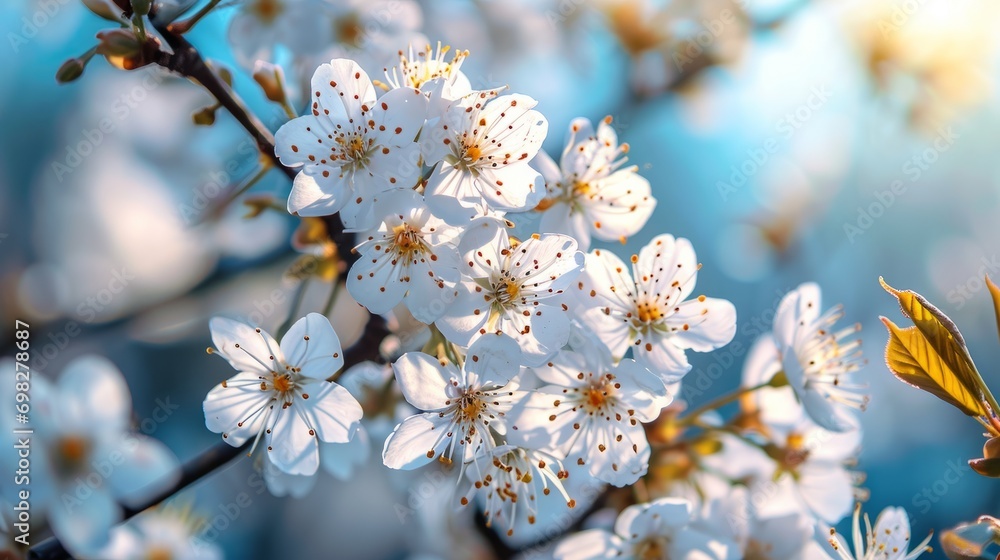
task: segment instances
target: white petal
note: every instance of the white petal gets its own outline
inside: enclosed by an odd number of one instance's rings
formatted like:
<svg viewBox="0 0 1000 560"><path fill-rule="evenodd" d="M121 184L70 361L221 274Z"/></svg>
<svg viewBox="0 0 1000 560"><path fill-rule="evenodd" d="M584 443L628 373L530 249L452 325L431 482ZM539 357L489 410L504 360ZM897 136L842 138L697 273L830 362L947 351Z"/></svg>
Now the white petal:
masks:
<svg viewBox="0 0 1000 560"><path fill-rule="evenodd" d="M131 395L124 378L115 365L104 357L88 355L77 358L68 364L59 378L58 387L61 397L60 406L65 408L58 413L77 428L95 434L103 433L120 434L127 426L132 413Z"/></svg>
<svg viewBox="0 0 1000 560"><path fill-rule="evenodd" d="M621 238L633 236L644 227L656 206L656 201L652 197L649 182L630 169L622 169L606 178L590 184L592 192L580 198L580 202L584 206L589 224L594 226L593 232L596 237L609 241L617 241Z"/></svg>
<svg viewBox="0 0 1000 560"><path fill-rule="evenodd" d="M351 188L347 178L332 170L327 178L321 175L313 176L301 170L296 176L287 203L287 211L295 216L314 217L331 215L342 209L350 198Z"/></svg>
<svg viewBox="0 0 1000 560"><path fill-rule="evenodd" d="M427 411L440 409L445 407L448 396L446 389L453 380L461 379L459 372L454 365L448 365L442 366L438 360L423 352L408 352L401 357L392 365L398 385L407 401L416 408Z"/></svg>
<svg viewBox="0 0 1000 560"><path fill-rule="evenodd" d="M310 313L294 323L283 337L280 344L281 350L289 366L300 369L299 373L304 377L319 380L326 380L344 366L343 352L340 341L328 318L318 313Z"/></svg>
<svg viewBox="0 0 1000 560"><path fill-rule="evenodd" d="M773 326L775 338L780 348L784 351L794 346L796 334L804 323L807 327L818 318L821 311L821 295L820 288L814 283L804 283L786 295L781 301L776 311Z"/></svg>
<svg viewBox="0 0 1000 560"><path fill-rule="evenodd" d="M325 115L324 109L329 111L329 118L336 119L358 118L362 115L363 107L367 106L369 110L375 106L376 95L371 81L366 72L354 61L347 59L334 59L330 63L319 65L311 80L312 94L309 99L318 104L313 106L314 114Z"/></svg>
<svg viewBox="0 0 1000 560"><path fill-rule="evenodd" d="M525 161L520 161L495 169L486 167L480 170L478 186L482 196L490 206L497 209L513 211L527 210L533 208L540 200L544 191L544 183L540 174Z"/></svg>
<svg viewBox="0 0 1000 560"><path fill-rule="evenodd" d="M432 265L423 264L417 265L411 265L409 288L405 301L407 307L416 320L429 324L438 319L457 298L457 292L455 286L460 277L457 268L451 268L440 263L447 259L457 264L457 252L448 248L444 248L434 254L442 256Z"/></svg>
<svg viewBox="0 0 1000 560"><path fill-rule="evenodd" d="M523 353L522 358L524 365L539 366L568 343L570 331L570 320L567 313L560 306L540 305L532 308L531 315L526 317L518 313L514 314L510 323L514 328L506 328L505 332L515 337L520 345ZM525 327L531 327L526 332Z"/></svg>
<svg viewBox="0 0 1000 560"><path fill-rule="evenodd" d="M553 554L556 560L611 560L622 557L623 549L622 544L619 538L606 531L598 529L590 529L570 535L558 543Z"/></svg>
<svg viewBox="0 0 1000 560"><path fill-rule="evenodd" d="M449 420L439 417L438 413L427 413L409 417L399 424L386 440L383 451L383 461L386 466L393 469L411 470L427 464L446 449L450 439L444 436Z"/></svg>
<svg viewBox="0 0 1000 560"><path fill-rule="evenodd" d="M667 322L673 333L671 341L676 347L702 352L714 350L728 344L734 337L736 330L736 310L734 305L727 300L715 298L699 298L686 301L677 306L676 311L668 317Z"/></svg>
<svg viewBox="0 0 1000 560"><path fill-rule="evenodd" d="M350 270L347 284L350 292L357 302L363 305L371 312L377 314L385 314L401 302L410 283L402 281L403 263L399 262L394 252L386 252L384 245L380 250L375 250L374 245L370 250L365 250Z"/></svg>
<svg viewBox="0 0 1000 560"><path fill-rule="evenodd" d="M483 294L475 291L475 285L468 281L463 281L455 288L458 292L454 302L446 309L444 313L435 323L443 335L450 341L462 346L468 346L479 334L480 329L485 327L490 311L490 304L484 300Z"/></svg>
<svg viewBox="0 0 1000 560"><path fill-rule="evenodd" d="M365 464L370 453L370 439L365 429L360 427L354 437L348 443L320 443L321 464L324 470L336 478L342 480L346 480L350 478L355 469Z"/></svg>
<svg viewBox="0 0 1000 560"><path fill-rule="evenodd" d="M118 444L104 449L94 460L100 461L102 465L110 464L113 469L108 479L114 494L127 505L134 507L172 486L180 478L180 464L176 456L162 443L154 439L139 435L128 435L118 440Z"/></svg>
<svg viewBox="0 0 1000 560"><path fill-rule="evenodd" d="M468 349L464 368L466 372L475 376L480 384L484 386L504 386L519 373L521 363L522 353L516 341L507 335L487 333L475 341Z"/></svg>
<svg viewBox="0 0 1000 560"><path fill-rule="evenodd" d="M277 468L289 474L300 475L313 475L319 467L318 438L305 420L303 406L300 401L296 401L293 405L282 410L275 410L276 419L270 435L267 439L268 446L266 451L269 458Z"/></svg>
<svg viewBox="0 0 1000 560"><path fill-rule="evenodd" d="M650 294L668 294L667 305L675 305L688 298L696 284L698 265L695 252L689 240L665 234L654 237L640 252L635 268L649 279L636 278L637 286ZM677 286L672 285L676 280Z"/></svg>
<svg viewBox="0 0 1000 560"><path fill-rule="evenodd" d="M255 373L243 372L215 387L209 392L203 404L203 408L206 419L206 428L215 433L223 433L225 441L234 446L240 446L250 438L256 436L261 429L271 409L271 395L260 390L261 377Z"/></svg>
<svg viewBox="0 0 1000 560"><path fill-rule="evenodd" d="M620 535L625 536L637 535L640 540L646 536L654 535L671 536L677 533L691 521L693 513L692 504L683 498L661 498L649 503L631 506L622 511L615 524L615 532Z"/></svg>
<svg viewBox="0 0 1000 560"><path fill-rule="evenodd" d="M384 146L371 156L367 171L374 175L375 180L364 188L359 188L356 184L356 191L368 196L382 192L390 192L394 189L411 189L420 177L419 148L416 144L411 143L398 147L390 147ZM376 196L376 200L380 197Z"/></svg>
<svg viewBox="0 0 1000 560"><path fill-rule="evenodd" d="M408 88L398 88L385 93L376 101L376 112L373 118L376 122L375 131L375 137L378 144L389 146L399 146L412 144L425 119L427 106L427 98L416 89Z"/></svg>
<svg viewBox="0 0 1000 560"><path fill-rule="evenodd" d="M285 358L281 353L279 345L267 332L244 323L221 317L213 317L209 324L215 349L225 357L236 370L246 372L265 373L278 370Z"/></svg>
<svg viewBox="0 0 1000 560"><path fill-rule="evenodd" d="M303 406L299 413L313 430L320 441L334 443L348 442L354 434L363 414L362 408L356 399L344 387L332 382L320 381L303 387L303 398L295 401L294 407ZM310 398L304 398L307 393Z"/></svg>
<svg viewBox="0 0 1000 560"><path fill-rule="evenodd" d="M425 201L434 214L449 224L459 226L468 224L476 215L475 205L482 203L481 192L475 187L475 180L471 174L459 168L446 163L441 163L431 175L425 188Z"/></svg>
<svg viewBox="0 0 1000 560"><path fill-rule="evenodd" d="M588 221L582 213L573 211L569 205L563 202L557 202L543 212L539 225L540 233L558 233L568 235L578 241L578 250L585 251L589 249L591 241L591 232Z"/></svg>
<svg viewBox="0 0 1000 560"><path fill-rule="evenodd" d="M318 477L315 475L294 475L283 472L276 466L265 456L263 463L263 476L269 492L273 495L278 497L289 496L296 498L301 498L308 494L310 490L314 487Z"/></svg>
<svg viewBox="0 0 1000 560"><path fill-rule="evenodd" d="M690 371L692 367L688 361L683 350L673 345L669 338L653 336L652 338L641 340L641 344L634 347L634 357L637 362L659 376L668 384L676 381Z"/></svg>
<svg viewBox="0 0 1000 560"><path fill-rule="evenodd" d="M842 468L835 468L800 469L800 477L798 483L803 500L817 517L829 523L836 523L851 511L853 500L853 483L848 472Z"/></svg>
<svg viewBox="0 0 1000 560"><path fill-rule="evenodd" d="M69 552L75 555L84 556L108 543L109 533L114 524L118 522L121 516L121 510L107 491L99 488L85 495L81 492L68 492L63 495L61 503L50 508L48 514L48 519L53 531ZM90 491L90 487L83 484L84 488Z"/></svg>
<svg viewBox="0 0 1000 560"><path fill-rule="evenodd" d="M310 166L324 158L329 154L329 148L318 142L321 133L325 137L324 128L317 118L310 115L293 119L281 126L275 134L275 152L283 164L289 167Z"/></svg>

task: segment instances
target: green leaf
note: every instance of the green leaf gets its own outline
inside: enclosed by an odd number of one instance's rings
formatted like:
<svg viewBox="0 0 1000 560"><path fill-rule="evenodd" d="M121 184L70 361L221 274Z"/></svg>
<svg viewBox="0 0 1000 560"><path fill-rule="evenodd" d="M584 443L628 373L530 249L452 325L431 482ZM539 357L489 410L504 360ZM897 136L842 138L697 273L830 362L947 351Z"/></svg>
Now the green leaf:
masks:
<svg viewBox="0 0 1000 560"><path fill-rule="evenodd" d="M900 328L887 318L881 317L889 332L885 355L887 365L894 375L902 381L932 394L954 406L969 416L985 416L987 412L978 395L963 384L951 365L941 357L920 330L916 327Z"/></svg>

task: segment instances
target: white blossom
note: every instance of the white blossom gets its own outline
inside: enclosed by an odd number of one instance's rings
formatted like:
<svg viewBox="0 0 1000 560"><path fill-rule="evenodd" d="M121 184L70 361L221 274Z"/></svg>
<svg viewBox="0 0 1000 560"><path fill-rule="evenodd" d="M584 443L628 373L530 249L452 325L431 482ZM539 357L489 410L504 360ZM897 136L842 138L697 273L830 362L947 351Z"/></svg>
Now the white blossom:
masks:
<svg viewBox="0 0 1000 560"><path fill-rule="evenodd" d="M538 152L547 133L547 119L534 108L538 101L521 94L497 95L496 90L471 93L449 104L440 117L430 119L421 135L421 148L427 164L436 166L428 181L425 192L427 203L435 214L453 225L465 225L471 218L489 211L522 211L532 209L544 194L542 176L528 164Z"/></svg>
<svg viewBox="0 0 1000 560"><path fill-rule="evenodd" d="M731 342L736 330L736 310L730 301L702 296L688 300L694 289L699 268L693 247L687 239L660 234L631 259L631 270L616 256L608 251L596 250L587 255L585 270L578 284L576 314L582 323L597 334L607 345L616 359L620 359L630 347L636 361L659 375L668 383L677 381L692 368L684 354L687 349L702 352L714 350Z"/></svg>
<svg viewBox="0 0 1000 560"><path fill-rule="evenodd" d="M362 229L374 226L373 203L382 192L413 188L420 176L419 147L414 140L424 121L427 99L413 88L394 89L377 98L374 86L366 73L356 62L345 59L335 59L318 67L312 78L311 114L294 119L281 127L276 134L276 152L284 165L301 169L295 178L288 202L288 212L302 216L322 216L339 212L346 227Z"/></svg>
<svg viewBox="0 0 1000 560"><path fill-rule="evenodd" d="M518 371L520 353L516 343L505 335L488 335L470 347L461 368L449 363L443 364L430 355L419 352L407 352L393 364L396 380L407 402L423 412L404 419L386 440L383 451L383 462L388 468L410 470L424 465L435 459L450 465L457 461L463 466L479 454L486 454L497 446L491 431L503 435L507 432L506 415L515 401L522 397L514 379Z"/></svg>
<svg viewBox="0 0 1000 560"><path fill-rule="evenodd" d="M431 214L420 195L412 190L391 193L376 207L382 224L354 249L360 255L348 274L347 286L352 296L372 313L385 314L402 301L417 320L429 324L439 317L456 297L455 286L460 278L459 268L460 262L457 241L462 231L445 223Z"/></svg>
<svg viewBox="0 0 1000 560"><path fill-rule="evenodd" d="M823 428L834 431L846 431L859 427L858 419L851 409L864 409L869 398L860 391L865 387L851 382L851 374L864 364L860 349L861 339L844 340L856 335L860 329L859 324L833 331L835 323L844 315L841 306L836 306L821 314L821 293L817 284L806 283L784 296L776 312L774 322L774 338L783 371L809 416Z"/></svg>
<svg viewBox="0 0 1000 560"><path fill-rule="evenodd" d="M525 363L538 365L567 343L570 331L569 309L561 294L578 275L584 259L572 238L556 234L534 235L519 243L512 239L504 228L485 218L469 226L459 246L463 259L462 271L465 277L458 287L458 296L436 323L446 338L465 347L486 333L504 333L516 339L524 354Z"/></svg>
<svg viewBox="0 0 1000 560"><path fill-rule="evenodd" d="M239 373L211 390L203 403L207 429L221 434L227 443L237 447L254 438L251 454L262 438L266 447L267 460L284 473L295 475L313 475L320 465L320 442L346 443L355 436L362 413L361 405L343 386L326 380L342 367L344 362L340 342L328 319L318 313L311 313L292 325L279 344L264 330L218 316L209 321L215 348Z"/></svg>
<svg viewBox="0 0 1000 560"><path fill-rule="evenodd" d="M535 209L543 212L539 228L543 231L570 235L577 239L583 251L589 248L592 235L604 241L622 241L643 229L657 203L652 197L649 182L638 174L636 166L624 167L628 145L619 143L608 117L600 122L595 132L589 120L580 117L571 122L567 142L558 165L542 150L533 162L546 181L546 196Z"/></svg>

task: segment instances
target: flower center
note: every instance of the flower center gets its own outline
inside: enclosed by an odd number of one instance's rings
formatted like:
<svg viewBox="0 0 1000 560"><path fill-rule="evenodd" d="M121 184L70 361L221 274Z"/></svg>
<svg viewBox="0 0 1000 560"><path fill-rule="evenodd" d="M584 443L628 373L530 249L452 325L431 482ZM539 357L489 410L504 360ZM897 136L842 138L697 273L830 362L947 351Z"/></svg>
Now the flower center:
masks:
<svg viewBox="0 0 1000 560"><path fill-rule="evenodd" d="M334 22L334 35L339 42L353 46L360 46L363 36L363 28L357 13L351 13L339 19Z"/></svg>
<svg viewBox="0 0 1000 560"><path fill-rule="evenodd" d="M591 190L591 185L587 182L577 181L573 183L571 196L575 198L576 197L586 196Z"/></svg>
<svg viewBox="0 0 1000 560"><path fill-rule="evenodd" d="M400 255L409 256L415 253L422 252L424 248L422 239L419 232L406 223L393 227L393 243L396 250Z"/></svg>
<svg viewBox="0 0 1000 560"><path fill-rule="evenodd" d="M807 460L810 452L806 446L805 438L800 434L793 432L786 437L786 446L782 457L781 458L781 463L785 470L793 472L803 463Z"/></svg>
<svg viewBox="0 0 1000 560"><path fill-rule="evenodd" d="M512 280L507 280L505 290L507 296L511 301L515 299L519 296L520 292L520 287L517 283Z"/></svg>
<svg viewBox="0 0 1000 560"><path fill-rule="evenodd" d="M148 550L146 556L146 560L172 560L173 556L172 552L168 549L164 547L160 546L154 546Z"/></svg>
<svg viewBox="0 0 1000 560"><path fill-rule="evenodd" d="M600 409L604 406L606 399L606 394L603 387L599 389L592 386L588 391L587 395L587 399L590 406L596 409Z"/></svg>
<svg viewBox="0 0 1000 560"><path fill-rule="evenodd" d="M664 317L664 315L659 306L649 301L645 301L645 302L637 304L637 313L639 321L646 323L656 322L657 321Z"/></svg>
<svg viewBox="0 0 1000 560"><path fill-rule="evenodd" d="M463 159L467 160L471 163L475 163L482 155L482 150L476 145L472 146L466 147Z"/></svg>
<svg viewBox="0 0 1000 560"><path fill-rule="evenodd" d="M635 557L639 560L665 560L669 557L667 555L669 543L667 537L651 537L637 544L635 551Z"/></svg>
<svg viewBox="0 0 1000 560"><path fill-rule="evenodd" d="M258 0L252 9L259 20L266 24L272 23L284 9L281 0Z"/></svg>
<svg viewBox="0 0 1000 560"><path fill-rule="evenodd" d="M290 375L284 374L274 374L272 384L274 391L283 394L287 393L295 387L295 382L292 380Z"/></svg>
<svg viewBox="0 0 1000 560"><path fill-rule="evenodd" d="M87 459L90 454L92 444L87 438L76 435L68 435L60 438L56 441L54 448L54 461L56 469L61 472L66 474L77 473L87 468Z"/></svg>
<svg viewBox="0 0 1000 560"><path fill-rule="evenodd" d="M471 392L463 395L457 403L457 416L460 423L470 423L476 420L485 407L485 403L481 400L477 394Z"/></svg>

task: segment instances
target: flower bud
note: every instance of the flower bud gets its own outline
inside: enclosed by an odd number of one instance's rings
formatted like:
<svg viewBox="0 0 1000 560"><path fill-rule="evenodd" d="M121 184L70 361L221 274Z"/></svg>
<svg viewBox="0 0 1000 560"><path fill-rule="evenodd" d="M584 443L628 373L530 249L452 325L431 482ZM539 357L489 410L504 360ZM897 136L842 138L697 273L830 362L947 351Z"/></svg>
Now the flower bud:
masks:
<svg viewBox="0 0 1000 560"><path fill-rule="evenodd" d="M195 125L209 126L215 123L215 112L218 107L206 107L192 114L192 118Z"/></svg>
<svg viewBox="0 0 1000 560"><path fill-rule="evenodd" d="M216 72L220 79L222 79L228 86L232 87L233 83L233 78L232 73L227 67L223 66L218 66Z"/></svg>
<svg viewBox="0 0 1000 560"><path fill-rule="evenodd" d="M92 12L105 20L119 22L122 11L107 0L82 0L83 4Z"/></svg>
<svg viewBox="0 0 1000 560"><path fill-rule="evenodd" d="M253 76L254 80L259 84L268 99L274 102L283 103L286 101L283 72L281 67L258 59L255 65Z"/></svg>
<svg viewBox="0 0 1000 560"><path fill-rule="evenodd" d="M141 16L145 16L150 12L151 4L151 0L131 0L131 6L134 14Z"/></svg>
<svg viewBox="0 0 1000 560"><path fill-rule="evenodd" d="M56 79L58 83L66 83L74 81L80 77L84 71L86 62L78 58L72 58L63 63L57 71L56 74Z"/></svg>
<svg viewBox="0 0 1000 560"><path fill-rule="evenodd" d="M97 34L99 42L97 49L97 53L105 56L120 57L130 57L139 53L141 49L141 44L132 31L124 29L118 29L114 30L102 31Z"/></svg>

